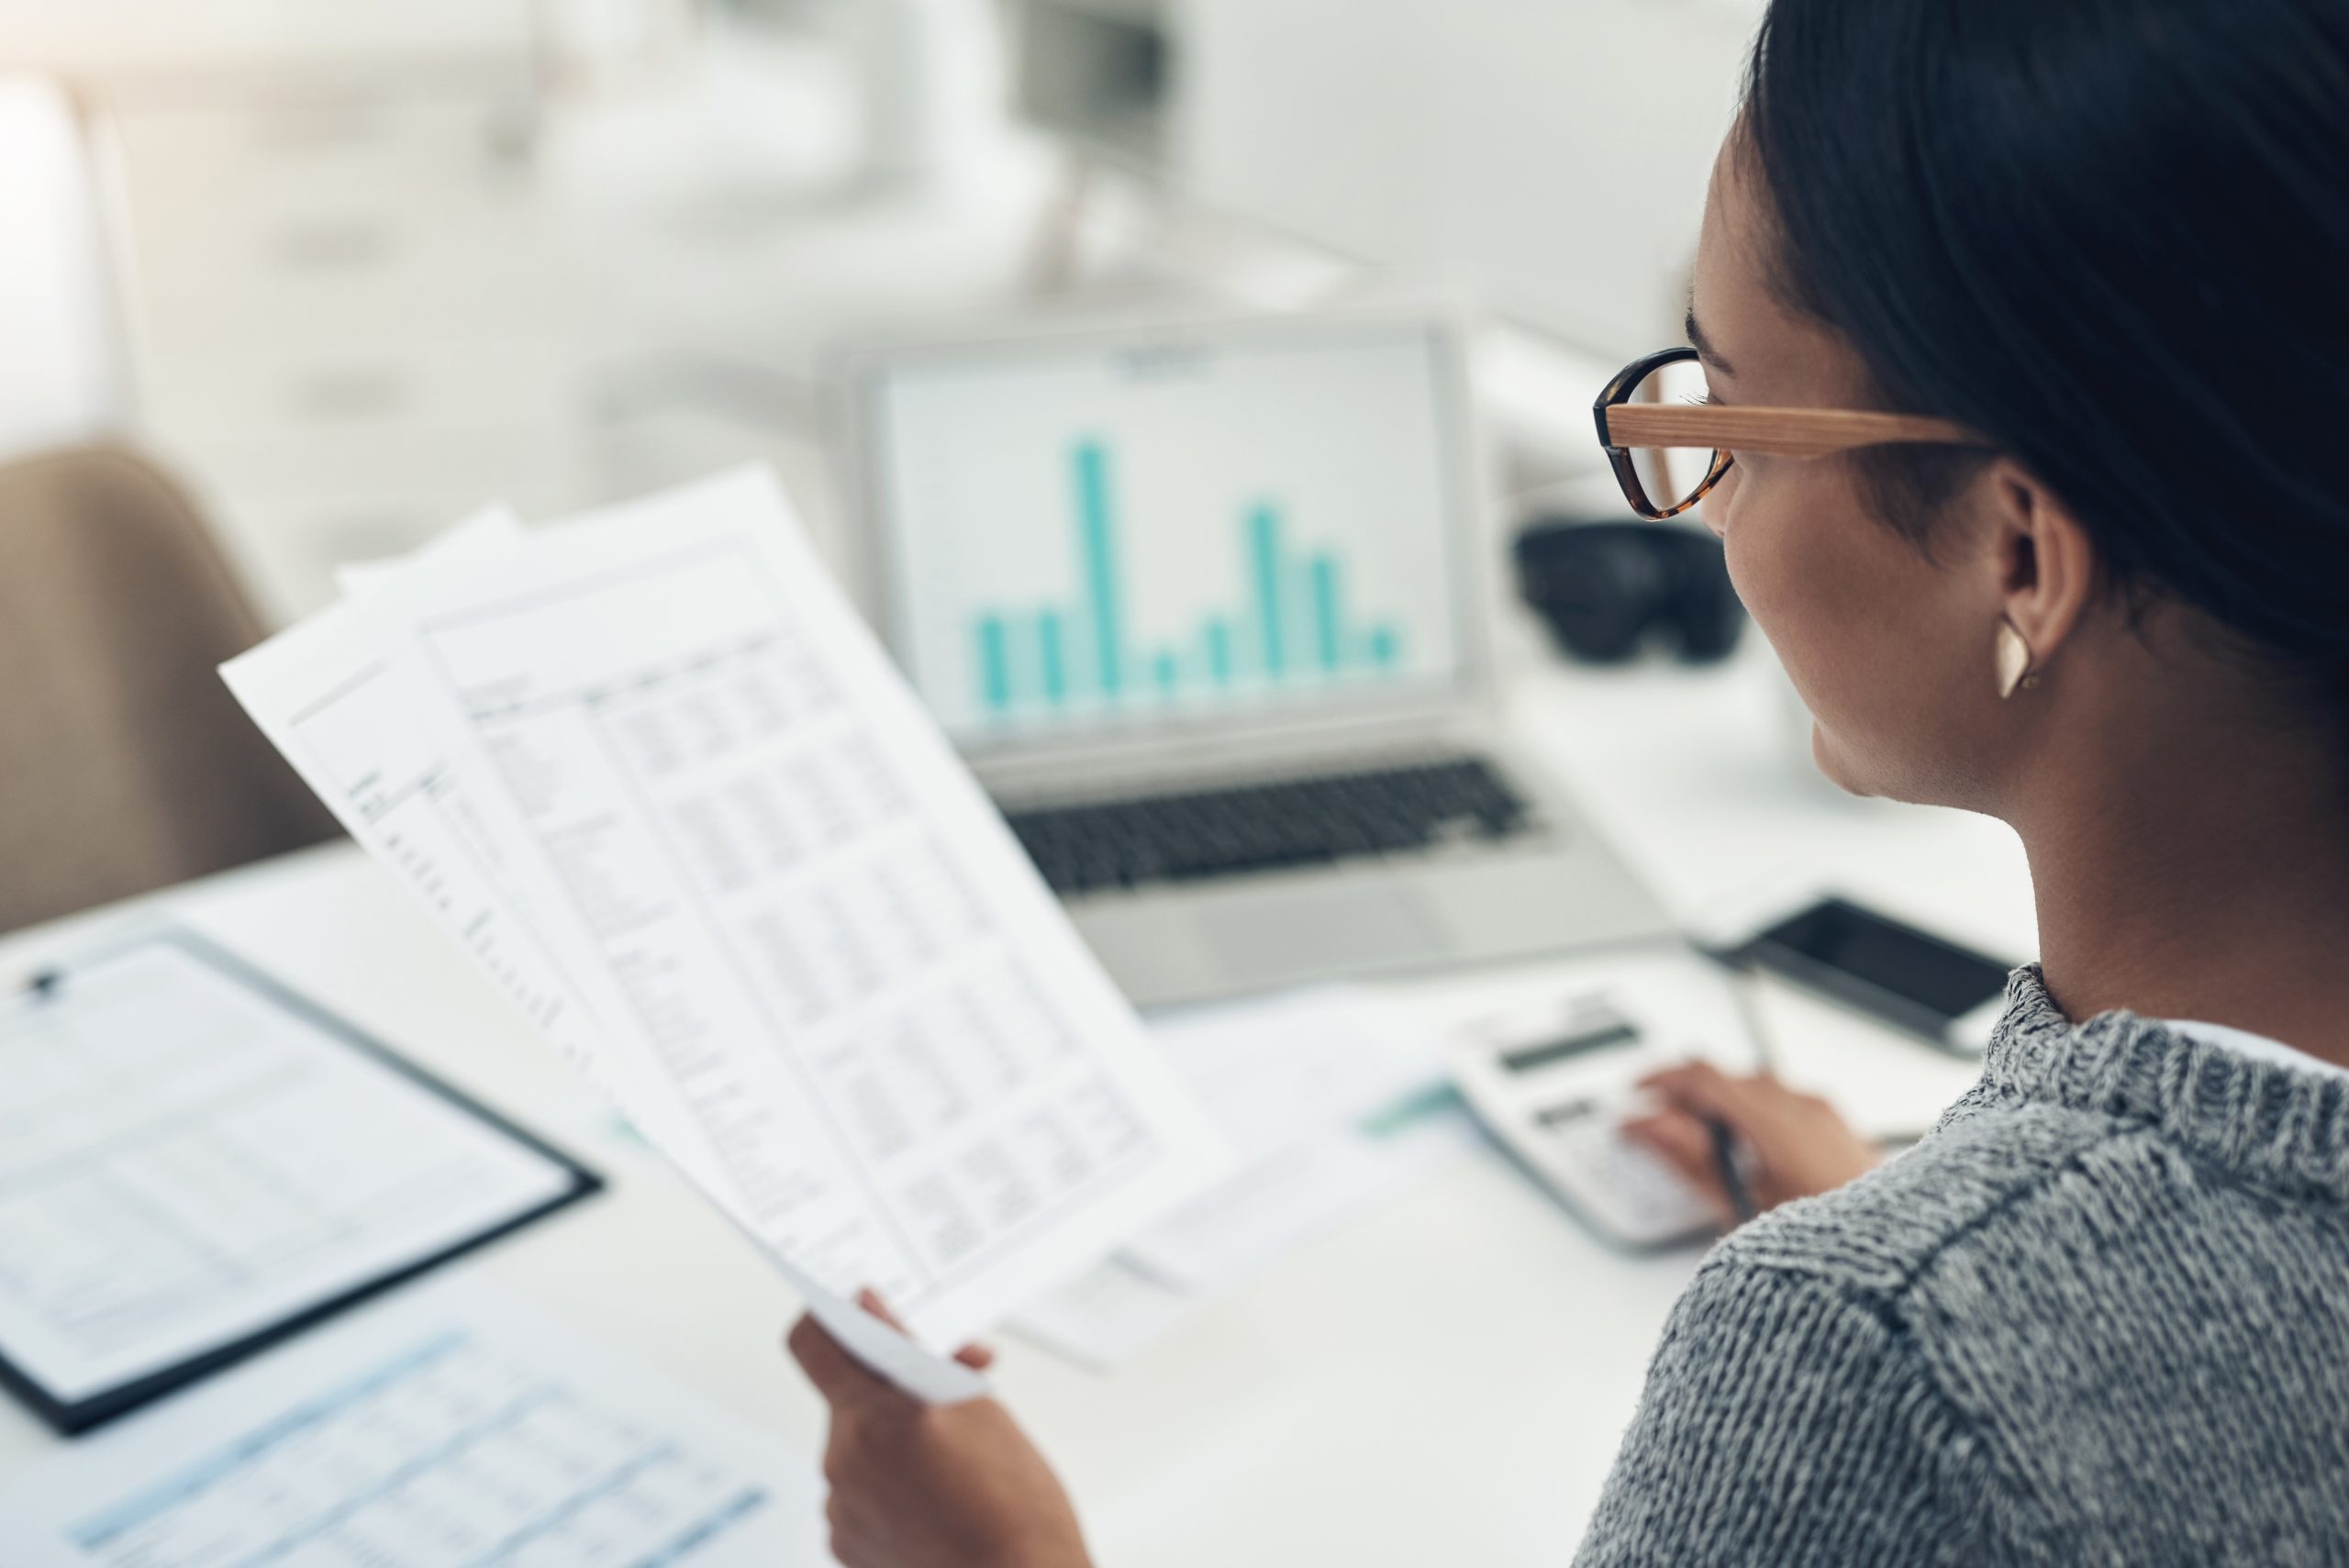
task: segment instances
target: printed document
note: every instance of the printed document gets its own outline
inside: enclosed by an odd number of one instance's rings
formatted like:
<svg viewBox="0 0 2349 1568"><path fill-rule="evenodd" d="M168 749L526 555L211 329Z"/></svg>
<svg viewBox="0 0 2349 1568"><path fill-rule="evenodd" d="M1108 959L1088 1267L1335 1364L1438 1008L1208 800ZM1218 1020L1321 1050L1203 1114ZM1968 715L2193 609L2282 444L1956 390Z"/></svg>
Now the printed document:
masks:
<svg viewBox="0 0 2349 1568"><path fill-rule="evenodd" d="M266 1563L309 1568L568 1568L589 1563L669 1568L802 1568L828 1562L814 1462L642 1368L618 1359L517 1298L466 1280L412 1290L56 1454L0 1496L0 1539L9 1568L210 1568Z"/></svg>
<svg viewBox="0 0 2349 1568"><path fill-rule="evenodd" d="M1021 1308L1013 1325L1023 1337L1086 1365L1107 1369L1130 1360L1214 1299L1475 1148L1479 1134L1448 1086L1446 1038L1408 1028L1381 999L1357 986L1324 986L1264 998L1191 1008L1152 1017L1151 1029L1173 1070L1186 1083L1236 1157L1233 1173L1140 1231L1098 1268Z"/></svg>
<svg viewBox="0 0 2349 1568"><path fill-rule="evenodd" d="M746 473L528 534L518 547L422 562L225 670L240 700L356 836L400 873L542 1029L610 1092L641 1133L794 1275L834 1300L867 1284L885 1295L922 1345L943 1351L1083 1268L1200 1185L1219 1162L1213 1135L986 801L807 548L770 478Z"/></svg>
<svg viewBox="0 0 2349 1568"><path fill-rule="evenodd" d="M578 1190L579 1173L174 941L154 941L67 973L54 989L0 1001L0 1353L60 1406L71 1407L166 1372L559 1203Z"/></svg>

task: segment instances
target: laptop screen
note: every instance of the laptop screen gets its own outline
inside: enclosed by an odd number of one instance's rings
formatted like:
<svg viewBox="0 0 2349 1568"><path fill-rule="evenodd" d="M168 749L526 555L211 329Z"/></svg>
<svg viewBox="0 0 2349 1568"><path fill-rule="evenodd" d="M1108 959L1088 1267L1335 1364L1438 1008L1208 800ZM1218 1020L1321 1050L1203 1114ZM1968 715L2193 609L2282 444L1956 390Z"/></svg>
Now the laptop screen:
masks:
<svg viewBox="0 0 2349 1568"><path fill-rule="evenodd" d="M890 638L912 681L950 735L967 747L1226 717L1272 719L1303 707L1444 695L1469 676L1461 589L1472 538L1467 439L1450 334L1429 320L1297 323L968 347L890 359L864 388L875 524L882 531Z"/></svg>

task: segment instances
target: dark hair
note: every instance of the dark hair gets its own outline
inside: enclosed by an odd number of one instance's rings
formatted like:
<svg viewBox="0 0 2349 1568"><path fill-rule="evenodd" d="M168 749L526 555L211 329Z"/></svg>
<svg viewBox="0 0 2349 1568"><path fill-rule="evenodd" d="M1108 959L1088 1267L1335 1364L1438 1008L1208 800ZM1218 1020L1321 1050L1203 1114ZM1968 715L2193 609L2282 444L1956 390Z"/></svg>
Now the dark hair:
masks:
<svg viewBox="0 0 2349 1568"><path fill-rule="evenodd" d="M2321 684L2334 715L2349 724L2349 504L2341 488L2349 420L2349 6L2339 0L1773 0L1750 65L1743 128L1776 211L1783 285L1794 304L1853 344L1890 406L1952 418L1981 431L2042 477L2080 518L2121 585L2161 592L2198 607ZM1914 490L1930 490L1954 459L1928 455L1901 462Z"/></svg>

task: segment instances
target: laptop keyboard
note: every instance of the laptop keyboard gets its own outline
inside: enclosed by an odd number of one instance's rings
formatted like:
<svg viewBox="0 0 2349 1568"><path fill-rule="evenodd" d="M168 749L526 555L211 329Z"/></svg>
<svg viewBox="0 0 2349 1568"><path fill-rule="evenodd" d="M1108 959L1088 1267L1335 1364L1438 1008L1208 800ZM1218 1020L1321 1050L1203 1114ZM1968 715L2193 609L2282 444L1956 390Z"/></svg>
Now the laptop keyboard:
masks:
<svg viewBox="0 0 2349 1568"><path fill-rule="evenodd" d="M1530 829L1534 825L1526 803L1482 760L1463 758L1289 780L1007 812L1010 826L1055 892L1066 895L1327 864L1355 859L1406 854L1450 843L1498 841Z"/></svg>

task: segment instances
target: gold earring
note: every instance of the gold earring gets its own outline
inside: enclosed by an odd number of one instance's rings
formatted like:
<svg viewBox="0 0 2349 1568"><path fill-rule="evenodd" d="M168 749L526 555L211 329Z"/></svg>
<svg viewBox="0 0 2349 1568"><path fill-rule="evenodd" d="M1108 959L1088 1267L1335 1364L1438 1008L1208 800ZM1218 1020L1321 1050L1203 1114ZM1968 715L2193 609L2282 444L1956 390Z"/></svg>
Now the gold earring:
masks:
<svg viewBox="0 0 2349 1568"><path fill-rule="evenodd" d="M2009 618L2001 616L1997 630L1995 649L1995 662L1998 695L2002 700L2010 698L2019 690L2032 690L2039 684L2039 675L2032 668L2032 655L2030 647Z"/></svg>

